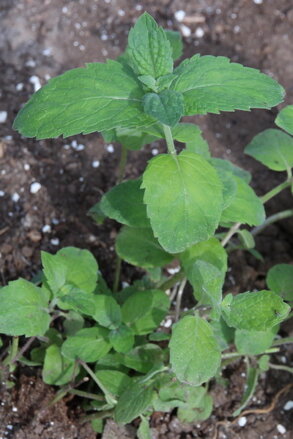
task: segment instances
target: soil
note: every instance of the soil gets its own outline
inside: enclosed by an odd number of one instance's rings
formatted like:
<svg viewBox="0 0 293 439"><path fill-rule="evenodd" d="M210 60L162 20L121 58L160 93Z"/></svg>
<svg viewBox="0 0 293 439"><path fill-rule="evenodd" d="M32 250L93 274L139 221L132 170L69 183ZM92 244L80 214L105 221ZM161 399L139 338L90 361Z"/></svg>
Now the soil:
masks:
<svg viewBox="0 0 293 439"><path fill-rule="evenodd" d="M7 122L0 124L0 272L3 284L20 276L31 278L40 268L40 250L55 251L62 246L73 245L91 250L97 258L105 278L111 284L113 276L114 253L113 246L118 227L109 220L102 226L96 226L87 214L89 208L114 184L120 151L118 145L107 146L99 135L77 136L71 138L40 141L22 138L11 129L12 121L22 105L32 93L38 81L43 85L48 79L70 68L81 66L86 62L99 61L117 57L125 47L128 30L142 11L147 10L165 27L181 30L184 35L185 50L184 57L196 53L228 56L234 61L259 69L277 79L288 90L285 103L269 111L236 112L192 118L200 125L214 155L229 159L253 173L253 185L259 195L263 194L284 179L282 173L273 173L243 154L243 149L253 136L265 128L272 127L277 111L285 104L292 103L293 94L292 81L293 62L292 53L293 4L291 0L197 0L192 1L180 0L143 1L123 0L0 0L1 33L0 38L0 111L7 111ZM0 437L15 439L34 438L53 439L90 439L97 437L88 426L81 427L77 420L80 414L78 404L63 400L51 408L45 408L56 390L43 384L30 368L18 369L14 390L1 392L0 420ZM247 423L242 427L237 423L227 427L217 423L228 418L239 403L244 385L243 363L237 362L223 373L230 380L227 389L215 383L212 390L215 401L215 409L209 421L196 425L181 425L174 414L169 415L155 414L151 420L155 439L204 438L259 438L270 439L290 437L290 412L283 409L284 405L293 395L288 393L282 395L273 410L263 414L247 414ZM263 254L264 262L257 261L246 253L233 252L226 290L234 292L263 287L266 270L277 262L293 262L292 221L287 220L270 227L257 240L257 248ZM271 371L262 377L251 407L267 407L276 393L288 383L290 376L286 372ZM163 151L164 146L158 142L139 152L130 152L125 176L138 177L156 150ZM268 203L267 214L288 208L291 202L288 190L284 192L278 198ZM293 351L288 347L274 358L274 362L289 363ZM130 281L139 274L124 263L123 280ZM176 20L174 14L182 9L186 14L182 23ZM292 335L292 329L287 324L283 329L283 335ZM40 188L35 194L32 189L36 187L33 183L40 183ZM121 431L116 437L123 437Z"/></svg>

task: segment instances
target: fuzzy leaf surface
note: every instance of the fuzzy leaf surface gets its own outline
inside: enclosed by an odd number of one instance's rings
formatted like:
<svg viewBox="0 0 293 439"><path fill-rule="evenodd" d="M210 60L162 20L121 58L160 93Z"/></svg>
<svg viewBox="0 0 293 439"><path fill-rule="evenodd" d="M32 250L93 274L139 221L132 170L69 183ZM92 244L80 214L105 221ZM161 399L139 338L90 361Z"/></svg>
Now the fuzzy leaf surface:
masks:
<svg viewBox="0 0 293 439"><path fill-rule="evenodd" d="M179 253L197 242L207 240L214 232L218 224L222 209L222 186L215 170L201 155L184 150L180 155L175 156L164 154L158 156L151 160L143 176L143 182L142 186L145 190L144 201L147 206L147 212L154 234L158 239L163 248L170 253Z"/></svg>
<svg viewBox="0 0 293 439"><path fill-rule="evenodd" d="M124 391L131 383L131 378L124 373L119 371L113 370L99 370L95 373L97 377L101 382L106 389L112 394L116 396L117 396L121 395Z"/></svg>
<svg viewBox="0 0 293 439"><path fill-rule="evenodd" d="M153 122L143 111L141 102L143 95L143 90L131 71L118 62L110 60L105 63L88 63L85 68L79 68L71 70L55 78L49 80L47 84L37 91L20 111L15 119L13 127L25 137L36 137L37 139L54 138L62 135L66 137L81 133L86 134L98 131L109 130L119 127L136 128Z"/></svg>
<svg viewBox="0 0 293 439"><path fill-rule="evenodd" d="M74 362L65 358L61 353L60 348L54 344L47 347L42 372L42 376L43 380L46 384L60 386L66 384L71 381L74 371L78 374L78 366L76 369Z"/></svg>
<svg viewBox="0 0 293 439"><path fill-rule="evenodd" d="M171 73L173 69L173 50L165 32L148 13L144 13L136 22L134 27L130 31L128 37L128 44L126 52L127 61L137 75L149 75L155 78Z"/></svg>
<svg viewBox="0 0 293 439"><path fill-rule="evenodd" d="M121 321L121 310L119 306L114 298L108 295L102 294L97 295L93 296L94 306L92 314L94 320L96 320L100 325L110 329L115 329L120 325Z"/></svg>
<svg viewBox="0 0 293 439"><path fill-rule="evenodd" d="M293 265L289 264L277 264L271 268L268 272L266 280L268 287L273 291L281 296L286 300L291 301L293 300Z"/></svg>
<svg viewBox="0 0 293 439"><path fill-rule="evenodd" d="M263 291L242 293L235 296L228 294L222 302L222 308L223 316L228 325L239 329L261 331L265 331L283 321L289 313L290 307L275 293L264 289Z"/></svg>
<svg viewBox="0 0 293 439"><path fill-rule="evenodd" d="M173 328L171 340L169 345L170 349L170 360L172 368L175 374L180 381L188 383L197 386L207 381L215 375L217 370L220 365L221 357L220 349L217 342L211 326L203 319L197 316L186 316L176 323Z"/></svg>
<svg viewBox="0 0 293 439"><path fill-rule="evenodd" d="M131 328L123 324L116 329L114 329L110 332L109 337L110 342L112 346L116 351L116 352L123 353L127 353L133 347L134 343L134 334Z"/></svg>
<svg viewBox="0 0 293 439"><path fill-rule="evenodd" d="M183 52L183 47L182 38L180 32L175 31L167 29L167 31L165 28L165 33L169 42L171 46L172 52L172 56L174 61L181 57Z"/></svg>
<svg viewBox="0 0 293 439"><path fill-rule="evenodd" d="M290 134L293 135L293 105L288 105L280 111L275 121L275 122L278 126L286 131Z"/></svg>
<svg viewBox="0 0 293 439"><path fill-rule="evenodd" d="M130 422L144 412L148 407L151 403L153 398L153 391L152 387L146 387L137 383L134 383L126 389L119 398L118 403L115 408L114 415L116 422L125 424Z"/></svg>
<svg viewBox="0 0 293 439"><path fill-rule="evenodd" d="M154 93L148 93L144 96L143 101L144 109L145 113L149 115L161 123L172 127L179 121L182 116L184 112L184 108L183 95L170 89L162 91L160 94Z"/></svg>
<svg viewBox="0 0 293 439"><path fill-rule="evenodd" d="M108 332L105 328L97 327L93 327L91 328L85 328L78 331L74 336L68 337L66 341L63 344L61 350L62 354L67 358L71 360L81 359L86 362L94 362L98 360L104 356L110 351L111 347L110 343L107 339Z"/></svg>
<svg viewBox="0 0 293 439"><path fill-rule="evenodd" d="M253 331L238 329L235 332L235 344L238 352L244 355L258 355L262 353L269 348L270 348L275 337L276 333L278 329L278 325L265 331Z"/></svg>
<svg viewBox="0 0 293 439"><path fill-rule="evenodd" d="M203 155L204 158L209 159L210 157L209 147L207 142L202 136L201 129L196 125L188 123L178 123L172 130L172 134L175 140L180 141L178 142L186 143L186 149L191 152L197 153Z"/></svg>
<svg viewBox="0 0 293 439"><path fill-rule="evenodd" d="M251 142L245 147L245 153L249 155L262 163L262 164L275 171L283 171L290 170L293 165L293 138L289 135L277 129L268 129L255 136Z"/></svg>
<svg viewBox="0 0 293 439"><path fill-rule="evenodd" d="M221 111L248 110L252 108L270 108L276 105L282 101L284 96L284 89L273 79L255 69L249 68L236 63L231 63L229 59L224 57L206 56L195 55L190 59L183 61L179 67L175 69L174 73L178 75L177 79L172 83L171 88L182 93L184 97L185 109L185 115L213 113L217 114Z"/></svg>
<svg viewBox="0 0 293 439"><path fill-rule="evenodd" d="M9 282L8 286L6 286L0 289L0 333L15 336L25 335L26 337L41 336L46 332L49 327L51 318L48 312L48 301L42 289L29 282L24 279L17 279L19 280Z"/></svg>

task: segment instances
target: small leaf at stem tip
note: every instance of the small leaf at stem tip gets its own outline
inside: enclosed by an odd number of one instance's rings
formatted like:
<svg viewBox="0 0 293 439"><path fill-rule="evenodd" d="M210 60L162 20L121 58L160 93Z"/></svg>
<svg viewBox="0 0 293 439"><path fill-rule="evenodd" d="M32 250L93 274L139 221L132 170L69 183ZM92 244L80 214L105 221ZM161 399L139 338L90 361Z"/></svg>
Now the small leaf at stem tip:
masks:
<svg viewBox="0 0 293 439"><path fill-rule="evenodd" d="M286 131L290 134L293 135L293 105L288 105L280 111L275 121L275 122L278 126Z"/></svg>
<svg viewBox="0 0 293 439"><path fill-rule="evenodd" d="M154 93L149 93L144 96L143 100L143 104L145 113L151 116L163 124L170 126L174 126L180 119L183 114L184 110L183 96L179 93L175 92L172 90L165 90L158 94Z"/></svg>

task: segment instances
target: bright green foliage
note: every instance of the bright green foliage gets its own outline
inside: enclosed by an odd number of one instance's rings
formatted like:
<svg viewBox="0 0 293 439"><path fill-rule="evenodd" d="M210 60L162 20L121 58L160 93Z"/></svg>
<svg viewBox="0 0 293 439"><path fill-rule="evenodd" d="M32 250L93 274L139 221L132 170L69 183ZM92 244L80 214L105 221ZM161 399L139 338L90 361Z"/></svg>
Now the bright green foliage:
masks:
<svg viewBox="0 0 293 439"><path fill-rule="evenodd" d="M278 295L271 291L264 290L257 292L248 292L232 296L232 294L228 294L222 303L223 316L229 326L239 329L261 331L266 331L284 320L289 312L290 308Z"/></svg>
<svg viewBox="0 0 293 439"><path fill-rule="evenodd" d="M237 329L235 333L235 344L238 352L245 355L258 355L262 353L271 346L277 332L279 328L277 324L277 326L264 331L253 331Z"/></svg>
<svg viewBox="0 0 293 439"><path fill-rule="evenodd" d="M143 335L152 332L161 322L167 314L170 304L168 297L162 290L147 290L145 291L139 291L128 298L122 307L122 313L123 321L129 325L136 334Z"/></svg>
<svg viewBox="0 0 293 439"><path fill-rule="evenodd" d="M187 277L194 289L194 294L199 303L218 307L222 298L222 289L227 269L227 254L217 239L211 238L210 240L199 243L191 247L181 255L182 264Z"/></svg>
<svg viewBox="0 0 293 439"><path fill-rule="evenodd" d="M140 345L136 347L121 358L121 363L126 366L138 372L143 373L147 373L151 371L156 364L161 364L163 359L163 355L162 351L158 345L153 344L149 343L150 344Z"/></svg>
<svg viewBox="0 0 293 439"><path fill-rule="evenodd" d="M98 275L98 265L92 254L87 250L83 250L72 247L67 247L60 250L54 255L42 251L42 262L44 269L44 274L47 280L49 286L55 296L60 297L69 293L72 288L74 287L89 293L93 292L96 286Z"/></svg>
<svg viewBox="0 0 293 439"><path fill-rule="evenodd" d="M165 30L165 35L166 33L167 38L170 43L172 50L173 61L174 60L176 60L181 57L183 50L183 45L181 37L181 35L179 32L171 30L167 29L169 30Z"/></svg>
<svg viewBox="0 0 293 439"><path fill-rule="evenodd" d="M148 420L146 418L142 417L141 422L138 429L137 434L138 439L152 439L151 429L150 428Z"/></svg>
<svg viewBox="0 0 293 439"><path fill-rule="evenodd" d="M172 130L172 134L175 140L186 144L186 148L188 151L203 155L204 158L209 159L210 157L209 147L208 144L202 136L200 128L196 125L188 123L180 123L175 126Z"/></svg>
<svg viewBox="0 0 293 439"><path fill-rule="evenodd" d="M214 232L218 224L221 213L222 199L222 187L215 170L202 156L184 150L180 155L176 156L162 154L151 160L143 176L143 186L145 193L144 200L147 205L147 212L155 235L164 249L171 253L178 253L200 241L207 240Z"/></svg>
<svg viewBox="0 0 293 439"><path fill-rule="evenodd" d="M109 340L113 348L118 352L122 353L126 353L133 347L134 343L134 334L131 328L123 324L116 329L112 330L109 335Z"/></svg>
<svg viewBox="0 0 293 439"><path fill-rule="evenodd" d="M117 128L109 131L104 131L101 133L106 143L107 142L117 142L122 144L126 149L131 150L139 150L142 146L152 142L156 139L156 136L153 136L141 131L141 130L134 128Z"/></svg>
<svg viewBox="0 0 293 439"><path fill-rule="evenodd" d="M117 405L116 405L114 414L116 422L121 423L128 423L130 422L144 412L151 404L153 397L153 391L152 387L147 387L143 385L139 385L138 383L133 383L124 391L119 400Z"/></svg>
<svg viewBox="0 0 293 439"><path fill-rule="evenodd" d="M62 309L68 310L69 309L82 314L89 315L93 315L95 311L95 305L94 296L83 291L78 289L72 288L69 295L62 296L62 300L58 300L58 306Z"/></svg>
<svg viewBox="0 0 293 439"><path fill-rule="evenodd" d="M171 84L171 88L182 93L184 97L185 109L185 115L213 113L219 113L220 111L249 110L252 108L269 108L278 104L283 100L284 90L276 81L254 69L245 67L236 63L230 63L229 59L224 57L204 56L196 55L189 59L183 61L179 67L175 69L174 73L178 75L175 81Z"/></svg>
<svg viewBox="0 0 293 439"><path fill-rule="evenodd" d="M19 113L14 123L13 127L26 137L35 137L39 139L56 137L62 135L66 137L81 133L86 134L97 131L109 130L118 127L137 128L152 123L152 119L144 113L141 103L143 92L138 82L131 72L118 62L110 60L106 64L98 63L87 64L85 68L79 68L68 71L62 75L52 79L34 95Z"/></svg>
<svg viewBox="0 0 293 439"><path fill-rule="evenodd" d="M286 300L293 301L293 265L287 264L277 264L269 270L267 276L266 281L269 288L273 291L281 296Z"/></svg>
<svg viewBox="0 0 293 439"><path fill-rule="evenodd" d="M144 191L140 189L141 183L141 178L136 180L129 180L117 185L103 196L99 205L104 215L128 226L146 228L151 226L148 217L147 219L146 207L143 202Z"/></svg>
<svg viewBox="0 0 293 439"><path fill-rule="evenodd" d="M251 249L255 247L255 241L253 235L248 230L244 229L243 230L239 230L237 233L241 243L245 249Z"/></svg>
<svg viewBox="0 0 293 439"><path fill-rule="evenodd" d="M47 384L59 386L66 384L74 378L73 374L77 375L79 371L79 366L74 364L74 362L67 359L63 356L61 354L60 348L54 344L49 346L46 350L42 374L43 381Z"/></svg>
<svg viewBox="0 0 293 439"><path fill-rule="evenodd" d="M275 171L283 171L290 170L293 165L293 138L287 134L277 129L267 129L254 137L245 149L245 153L251 156L262 163L269 168Z"/></svg>
<svg viewBox="0 0 293 439"><path fill-rule="evenodd" d="M0 289L0 333L17 336L20 335L24 335L28 337L42 335L47 331L50 321L50 317L48 313L48 303L47 299L44 295L42 289L23 279L18 279L18 280L10 282L9 285Z"/></svg>
<svg viewBox="0 0 293 439"><path fill-rule="evenodd" d="M260 199L258 198L253 190L245 181L238 177L232 176L237 186L236 193L230 204L223 212L221 218L221 223L238 222L250 225L258 225L262 224L265 218L265 213L263 205Z"/></svg>
<svg viewBox="0 0 293 439"><path fill-rule="evenodd" d="M154 93L149 93L144 96L143 100L143 104L145 113L151 116L155 119L163 124L173 127L179 121L182 116L184 112L184 106L183 97L181 93L176 92L173 90L165 90L158 94Z"/></svg>
<svg viewBox="0 0 293 439"><path fill-rule="evenodd" d="M286 131L290 134L293 135L293 105L289 105L285 107L279 112L279 113L275 121L275 122L278 126Z"/></svg>
<svg viewBox="0 0 293 439"><path fill-rule="evenodd" d="M206 388L202 387L191 388L193 389L189 393L188 397L184 406L179 406L177 415L181 422L189 422L189 423L202 421L206 419L211 415L213 407L213 401L212 396L208 394Z"/></svg>
<svg viewBox="0 0 293 439"><path fill-rule="evenodd" d="M128 44L126 54L127 61L137 75L149 75L155 78L171 73L173 69L173 51L166 34L162 28L158 26L155 20L149 15L149 14L144 13L137 21L134 27L130 30L128 38Z"/></svg>
<svg viewBox="0 0 293 439"><path fill-rule="evenodd" d="M148 269L155 267L160 267L169 263L173 260L173 256L167 253L161 246L158 241L154 236L151 228L143 228L137 229L124 226L121 230L116 239L116 252L122 259L131 264Z"/></svg>
<svg viewBox="0 0 293 439"><path fill-rule="evenodd" d="M228 326L225 321L222 317L218 318L217 312L216 314L213 318L210 323L214 331L214 334L217 340L219 345L222 351L228 348L230 344L234 341L235 329Z"/></svg>
<svg viewBox="0 0 293 439"><path fill-rule="evenodd" d="M247 171L239 167L231 162L230 161L218 158L211 158L210 162L218 171L221 170L231 173L235 176L240 178L244 180L247 184L249 184L251 180L251 174Z"/></svg>
<svg viewBox="0 0 293 439"><path fill-rule="evenodd" d="M119 306L114 298L108 295L99 294L94 296L94 303L95 305L94 312L91 314L93 317L100 325L110 329L114 329L118 328L121 322L121 311Z"/></svg>
<svg viewBox="0 0 293 439"><path fill-rule="evenodd" d="M255 391L256 386L258 381L259 373L259 369L257 368L252 367L248 367L247 374L247 379L244 393L240 403L240 407L236 410L234 411L233 416L239 416L242 410L247 406Z"/></svg>
<svg viewBox="0 0 293 439"><path fill-rule="evenodd" d="M73 336L68 338L63 344L61 350L62 354L67 358L71 360L75 360L80 359L86 362L94 362L98 360L107 354L112 347L107 339L108 332L105 328L97 327L92 327L90 328L85 328L80 330Z"/></svg>
<svg viewBox="0 0 293 439"><path fill-rule="evenodd" d="M180 381L197 386L207 381L214 376L217 370L220 365L221 357L219 346L214 335L212 327L203 319L197 316L186 316L176 323L173 328L171 340L169 345L170 349L170 360L172 368L176 376Z"/></svg>
<svg viewBox="0 0 293 439"><path fill-rule="evenodd" d="M122 394L126 388L130 386L131 382L131 378L129 376L122 372L114 370L98 370L95 374L104 387L112 394L115 396L118 396Z"/></svg>

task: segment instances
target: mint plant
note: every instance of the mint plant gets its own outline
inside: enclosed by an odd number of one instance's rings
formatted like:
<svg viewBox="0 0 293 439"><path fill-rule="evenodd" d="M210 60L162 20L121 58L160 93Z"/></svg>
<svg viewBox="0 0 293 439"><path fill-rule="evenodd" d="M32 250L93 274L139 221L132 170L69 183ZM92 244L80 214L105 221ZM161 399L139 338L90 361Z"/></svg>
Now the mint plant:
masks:
<svg viewBox="0 0 293 439"><path fill-rule="evenodd" d="M283 100L284 90L275 80L254 69L230 62L227 58L196 55L173 68L173 61L181 56L182 44L178 33L162 30L149 14L143 14L130 32L126 52L115 61L88 64L51 80L31 97L15 119L14 128L24 136L42 139L100 131L106 141L119 141L123 147L118 182L91 210L92 217L100 224L107 216L123 225L116 239L117 266L113 291L107 285L93 256L88 251L70 247L60 250L54 255L42 251L42 272L34 282L19 279L0 289L0 333L14 336L11 345L7 346L1 374L11 371L17 361L32 366L42 366L44 382L60 387L53 402L69 393L84 398L84 408L96 431L102 431L103 419L111 416L119 423L128 423L141 416L138 438L150 438L148 418L153 411L170 411L177 407L177 416L184 422L194 422L209 418L213 405L208 382L220 376L222 367L242 357L246 358L248 382L241 404L232 415L237 416L251 399L260 371L279 366L271 363L268 355L278 351L281 340L275 340L281 322L288 318L292 299L292 265L280 264L268 272L267 290L223 295L228 253L239 248L261 257L255 248L254 236L272 222L293 215L292 209L266 219L264 204L280 192L292 185L293 148L292 131L292 106L283 109L275 122L290 134L277 130L267 130L254 138L244 151L275 171L287 171L284 182L259 198L249 184L252 175L228 161L212 157L198 126L181 121L182 116L259 108L271 108ZM168 151L150 160L143 175L135 180L123 181L127 150L139 149L156 139L165 139ZM128 288L120 289L121 260L144 269L145 275ZM187 280L191 286L196 305L183 312L181 302ZM167 278L164 268L174 260L179 261L180 271ZM167 317L174 322L171 333L160 324ZM31 337L18 352L19 336ZM177 151L174 140L181 144L181 153ZM87 386L85 374L92 380ZM254 227L250 231L241 225Z"/></svg>

